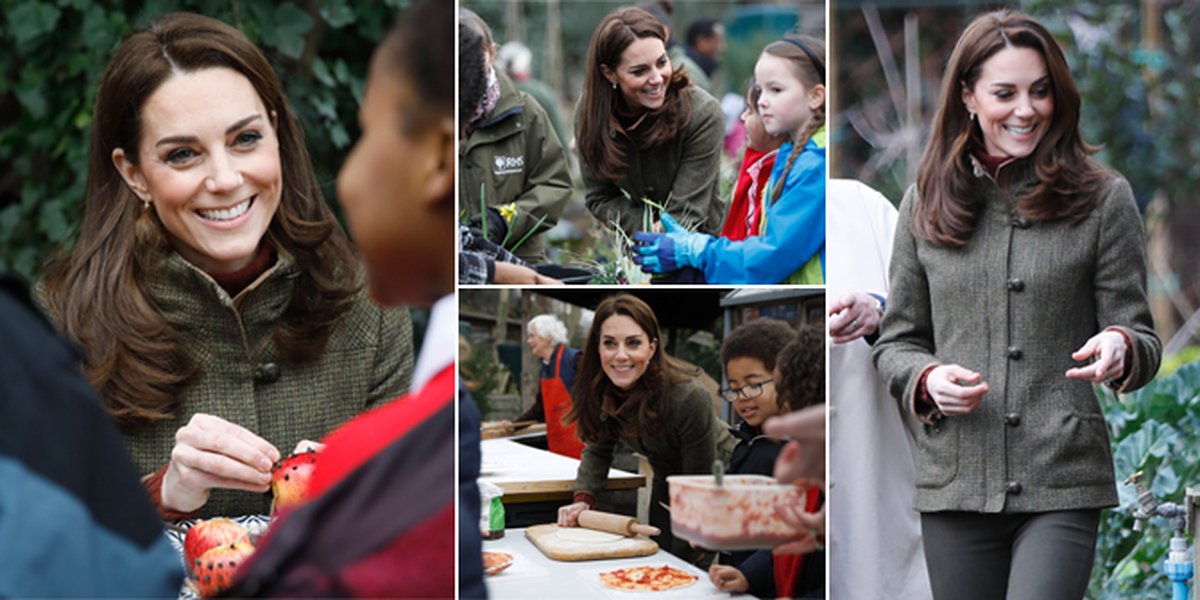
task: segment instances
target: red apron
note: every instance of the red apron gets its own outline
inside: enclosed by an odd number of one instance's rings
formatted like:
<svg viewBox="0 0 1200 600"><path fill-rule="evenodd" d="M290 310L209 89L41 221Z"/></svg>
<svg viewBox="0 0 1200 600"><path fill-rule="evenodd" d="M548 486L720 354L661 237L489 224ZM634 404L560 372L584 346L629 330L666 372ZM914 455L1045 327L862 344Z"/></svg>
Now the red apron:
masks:
<svg viewBox="0 0 1200 600"><path fill-rule="evenodd" d="M562 378L565 345L559 344L551 361L552 373L550 377L541 379L541 390L547 433L548 448L552 452L579 459L584 446L576 434L575 423L564 424L563 419L572 407L570 392Z"/></svg>

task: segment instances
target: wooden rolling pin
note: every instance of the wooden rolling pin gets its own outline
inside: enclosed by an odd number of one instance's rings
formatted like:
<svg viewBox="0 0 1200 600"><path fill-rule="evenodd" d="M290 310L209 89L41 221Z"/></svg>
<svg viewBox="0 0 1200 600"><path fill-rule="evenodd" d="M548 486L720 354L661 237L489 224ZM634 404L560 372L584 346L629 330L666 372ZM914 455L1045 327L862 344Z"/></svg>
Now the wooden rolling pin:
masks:
<svg viewBox="0 0 1200 600"><path fill-rule="evenodd" d="M585 510L577 516L579 526L591 529L629 536L640 534L651 536L660 535L660 530L654 526L640 524L635 518L621 515L591 510Z"/></svg>

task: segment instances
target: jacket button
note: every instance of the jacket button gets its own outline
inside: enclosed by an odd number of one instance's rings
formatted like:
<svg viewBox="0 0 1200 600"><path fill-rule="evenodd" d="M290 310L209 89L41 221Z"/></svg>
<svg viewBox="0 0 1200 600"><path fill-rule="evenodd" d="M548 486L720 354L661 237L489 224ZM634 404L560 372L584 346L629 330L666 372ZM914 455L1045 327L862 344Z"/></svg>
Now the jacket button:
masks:
<svg viewBox="0 0 1200 600"><path fill-rule="evenodd" d="M1005 490L1007 494L1015 495L1019 495L1022 490L1022 486L1019 482L1011 481L1006 484Z"/></svg>
<svg viewBox="0 0 1200 600"><path fill-rule="evenodd" d="M1008 289L1014 292L1021 292L1025 289L1025 285L1022 279L1018 278L1010 278L1007 283Z"/></svg>
<svg viewBox="0 0 1200 600"><path fill-rule="evenodd" d="M1029 228L1031 224L1029 220L1021 216L1017 216L1012 218L1012 225L1017 228L1021 229L1025 229Z"/></svg>
<svg viewBox="0 0 1200 600"><path fill-rule="evenodd" d="M1021 359L1023 355L1023 351L1019 348L1014 346L1010 346L1007 350L1007 357L1012 360L1016 361Z"/></svg>
<svg viewBox="0 0 1200 600"><path fill-rule="evenodd" d="M262 383L273 383L277 381L281 374L281 369L276 363L271 362L259 365L255 370L254 375L255 380Z"/></svg>
<svg viewBox="0 0 1200 600"><path fill-rule="evenodd" d="M1005 424L1012 427L1016 427L1020 425L1021 419L1019 414L1015 413L1009 413L1005 415L1004 420Z"/></svg>

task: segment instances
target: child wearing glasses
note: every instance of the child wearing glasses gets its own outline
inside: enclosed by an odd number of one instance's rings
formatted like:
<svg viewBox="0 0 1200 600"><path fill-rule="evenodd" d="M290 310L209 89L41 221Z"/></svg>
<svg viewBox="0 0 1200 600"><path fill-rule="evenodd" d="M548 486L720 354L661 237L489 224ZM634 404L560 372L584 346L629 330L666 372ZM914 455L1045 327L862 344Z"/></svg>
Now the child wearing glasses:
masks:
<svg viewBox="0 0 1200 600"><path fill-rule="evenodd" d="M733 451L730 463L730 473L771 475L776 458L782 446L781 441L762 436L761 425L770 416L789 411L786 406L780 404L774 379L776 357L782 349L796 339L796 332L788 322L769 318L761 318L736 328L726 337L721 350L721 361L726 371L728 387L722 391L722 396L742 419L735 431L738 441Z"/></svg>
<svg viewBox="0 0 1200 600"><path fill-rule="evenodd" d="M791 356L823 357L823 349L813 347L814 353L798 352L800 336L789 323L771 318L761 318L736 328L726 337L721 350L721 361L724 366L728 383L721 395L742 419L734 431L738 441L731 456L729 473L772 476L784 440L765 436L761 426L769 417L803 407L824 399L811 397L798 381L808 381L805 370L823 379L823 360L788 361L788 365L781 364L785 348ZM785 564L777 564L770 550L724 552L710 569L710 579L720 589L733 592L748 592L759 597L775 597L780 583L796 592L821 586L824 581L813 581L816 569L803 569L801 563L809 557L788 557ZM815 340L804 340L819 347L823 341L819 334ZM819 492L814 491L812 500L820 503ZM811 561L816 566L821 565L823 558ZM795 362L809 363L796 368ZM797 585L797 577L805 582Z"/></svg>

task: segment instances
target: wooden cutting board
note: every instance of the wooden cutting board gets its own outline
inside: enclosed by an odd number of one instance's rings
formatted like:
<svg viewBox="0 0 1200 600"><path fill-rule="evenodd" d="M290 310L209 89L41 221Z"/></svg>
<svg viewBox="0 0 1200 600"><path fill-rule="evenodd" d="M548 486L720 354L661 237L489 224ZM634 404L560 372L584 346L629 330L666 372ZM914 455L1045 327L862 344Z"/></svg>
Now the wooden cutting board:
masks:
<svg viewBox="0 0 1200 600"><path fill-rule="evenodd" d="M585 535L597 538L594 542L571 538L574 534L559 534L560 528L554 524L544 524L530 527L525 530L526 537L550 559L562 561L580 561L630 557L650 556L658 551L657 544L645 536L627 537L584 529ZM580 528L567 528L578 531Z"/></svg>

